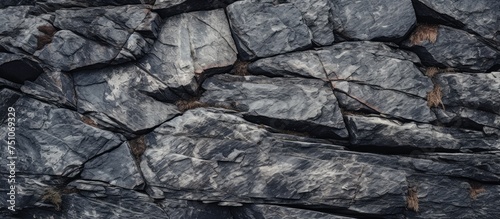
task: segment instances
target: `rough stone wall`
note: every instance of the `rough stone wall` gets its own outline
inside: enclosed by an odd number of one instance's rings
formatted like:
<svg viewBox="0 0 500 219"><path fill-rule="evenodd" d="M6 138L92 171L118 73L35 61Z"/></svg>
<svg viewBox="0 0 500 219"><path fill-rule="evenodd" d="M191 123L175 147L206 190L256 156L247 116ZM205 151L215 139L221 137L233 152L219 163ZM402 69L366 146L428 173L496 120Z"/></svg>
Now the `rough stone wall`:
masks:
<svg viewBox="0 0 500 219"><path fill-rule="evenodd" d="M5 0L0 2L0 157L0 218L121 218L254 219L429 218L500 218L500 0L375 0L363 1L341 0L95 0ZM10 186L15 186L15 212L9 202ZM14 125L15 143L10 154L7 145ZM14 183L10 183L12 159L15 155Z"/></svg>

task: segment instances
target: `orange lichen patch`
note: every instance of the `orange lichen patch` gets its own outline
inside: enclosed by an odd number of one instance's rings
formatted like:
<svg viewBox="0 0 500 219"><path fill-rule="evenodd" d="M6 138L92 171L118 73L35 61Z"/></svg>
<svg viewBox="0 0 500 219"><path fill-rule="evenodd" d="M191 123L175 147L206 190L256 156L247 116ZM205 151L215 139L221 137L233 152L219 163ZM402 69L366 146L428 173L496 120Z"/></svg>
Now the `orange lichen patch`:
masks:
<svg viewBox="0 0 500 219"><path fill-rule="evenodd" d="M415 212L418 212L419 210L419 206L418 193L416 187L409 187L408 189L408 193L406 199L407 197L407 208Z"/></svg>
<svg viewBox="0 0 500 219"><path fill-rule="evenodd" d="M145 143L145 138L144 136L140 136L140 137L129 141L130 150L136 161L140 162L140 159L142 155L145 151L147 147Z"/></svg>
<svg viewBox="0 0 500 219"><path fill-rule="evenodd" d="M474 182L469 182L470 186L469 192L469 196L474 200L476 200L479 194L482 193L486 192L486 191L482 185L478 183Z"/></svg>
<svg viewBox="0 0 500 219"><path fill-rule="evenodd" d="M238 60L234 63L231 73L235 75L244 76L249 75L248 68L249 62L246 62Z"/></svg>
<svg viewBox="0 0 500 219"><path fill-rule="evenodd" d="M428 41L432 43L435 43L437 39L438 33L438 27L437 25L419 24L414 31L410 37L410 41L412 45L419 45L423 43L424 41Z"/></svg>
<svg viewBox="0 0 500 219"><path fill-rule="evenodd" d="M441 89L439 85L435 85L433 90L427 94L427 100L428 104L426 104L430 107L438 107L440 104L444 110L445 107L442 101L442 93Z"/></svg>
<svg viewBox="0 0 500 219"><path fill-rule="evenodd" d="M95 121L91 118L87 116L81 116L81 121L88 125L95 127L98 127L98 125L96 121Z"/></svg>

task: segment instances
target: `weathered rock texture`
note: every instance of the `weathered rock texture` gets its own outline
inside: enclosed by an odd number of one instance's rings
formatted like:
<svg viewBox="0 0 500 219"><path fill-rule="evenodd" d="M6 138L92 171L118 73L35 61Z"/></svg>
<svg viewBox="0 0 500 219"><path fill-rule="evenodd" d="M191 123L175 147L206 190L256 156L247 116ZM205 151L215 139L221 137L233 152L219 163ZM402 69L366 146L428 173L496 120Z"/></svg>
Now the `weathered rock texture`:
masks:
<svg viewBox="0 0 500 219"><path fill-rule="evenodd" d="M445 0L361 1L339 0L65 0L5 0L0 2L0 154L0 218L46 218L289 219L410 218L500 218L500 83L499 2L494 0L462 1Z"/></svg>

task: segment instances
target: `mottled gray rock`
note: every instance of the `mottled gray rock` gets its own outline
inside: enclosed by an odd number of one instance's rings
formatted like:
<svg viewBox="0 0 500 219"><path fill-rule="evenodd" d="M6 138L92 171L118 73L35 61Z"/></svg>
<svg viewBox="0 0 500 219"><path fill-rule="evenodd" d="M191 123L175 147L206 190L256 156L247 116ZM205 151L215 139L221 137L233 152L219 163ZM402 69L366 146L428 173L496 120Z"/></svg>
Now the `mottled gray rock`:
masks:
<svg viewBox="0 0 500 219"><path fill-rule="evenodd" d="M246 203L281 204L335 209L339 212L348 212L354 215L370 215L385 218L401 218L403 214L408 214L411 209L407 209L406 198L410 179L423 181L426 176L440 176L451 179L456 185L467 181L463 179L475 179L487 182L500 182L498 171L490 172L495 166L486 167L480 163L470 166L466 163L439 161L344 151L329 145L319 144L306 141L292 141L280 138L257 125L246 122L238 116L213 109L194 109L162 125L146 136L147 149L142 158L141 168L149 185L157 187L164 191L166 197L195 200ZM452 214L464 214L474 212L469 208L459 208ZM494 213L495 209L478 207L480 211ZM493 201L499 194L492 193L488 200ZM441 203L443 207L447 205L443 198ZM439 189L430 187L429 192Z"/></svg>
<svg viewBox="0 0 500 219"><path fill-rule="evenodd" d="M24 82L28 80L32 81L36 79L42 72L42 70L38 64L38 63L28 58L24 58L18 55L9 53L0 53L0 77L8 80L13 82L22 84Z"/></svg>
<svg viewBox="0 0 500 219"><path fill-rule="evenodd" d="M25 174L42 175L53 175L69 177L75 176L80 172L82 167L85 162L94 157L121 144L121 137L111 132L98 129L86 124L81 121L81 116L72 111L65 109L61 109L30 98L22 97L14 105L16 116L16 145L15 154L18 158L16 161L16 170ZM3 144L6 145L7 126L5 122L1 127L0 134ZM8 149L0 150L0 154L3 158L8 156ZM7 172L7 165L2 165L1 172Z"/></svg>
<svg viewBox="0 0 500 219"><path fill-rule="evenodd" d="M185 93L195 95L198 90L197 76L207 70L212 70L223 69L232 65L236 60L236 48L232 39L226 16L223 9L208 11L202 11L183 14L168 18L163 26L157 41L155 43L151 52L139 64L141 68L148 72L167 86L173 89L178 89L181 96Z"/></svg>
<svg viewBox="0 0 500 219"><path fill-rule="evenodd" d="M2 47L6 50L11 52L20 54L25 53L33 54L36 50L41 48L43 44L41 41L41 37L47 35L38 29L43 26L53 27L52 26L49 21L51 16L35 16L30 13L35 9L31 6L19 6L17 7L8 7L4 9L0 9L0 23L3 23L0 27L0 47Z"/></svg>
<svg viewBox="0 0 500 219"><path fill-rule="evenodd" d="M20 98L22 94L16 91L6 88L0 88L0 100L1 98L2 102L0 102L0 113L0 122L3 122L7 117L8 108L10 107Z"/></svg>
<svg viewBox="0 0 500 219"><path fill-rule="evenodd" d="M47 45L41 50L37 51L35 54L40 60L58 69L65 71L69 71L88 66L105 65L111 64L119 54L120 51L111 46L101 45L99 43L89 40L74 33L68 30L61 30L56 33L51 43Z"/></svg>
<svg viewBox="0 0 500 219"><path fill-rule="evenodd" d="M500 2L495 0L484 0L472 1L462 0L458 1L446 0L437 1L427 0L418 0L416 3L416 12L418 16L428 20L437 20L441 22L449 22L453 24L457 24L468 30L469 30L478 34L482 37L493 42L500 50L500 34L499 30L500 24L500 16L498 12L500 9ZM423 8L418 6L423 5Z"/></svg>
<svg viewBox="0 0 500 219"><path fill-rule="evenodd" d="M482 132L451 128L437 127L429 124L403 123L375 117L347 116L347 126L349 131L351 144L355 146L385 147L406 149L408 148L431 149L440 149L460 151L473 150L485 150L496 151L500 150L500 142L498 137L486 137Z"/></svg>
<svg viewBox="0 0 500 219"><path fill-rule="evenodd" d="M275 4L271 1L259 1L245 0L233 3L227 7L228 18L239 50L239 54L243 59L248 60L260 57L266 57L310 47L312 43L313 36L303 19L301 11L292 3L283 3Z"/></svg>
<svg viewBox="0 0 500 219"><path fill-rule="evenodd" d="M330 81L342 108L352 111L357 111L361 110L401 118L424 122L433 121L435 117L427 106L426 97L428 92L432 90L434 85L430 79L424 75L414 64L420 61L415 54L392 48L382 43L370 42L344 42L312 51L296 52L258 60L250 64L248 68L250 73L274 76L283 76L287 77L296 76L311 78L311 77Z"/></svg>
<svg viewBox="0 0 500 219"><path fill-rule="evenodd" d="M84 114L88 113L100 120L126 132L137 133L154 127L172 118L179 113L175 105L157 101L155 94L162 95L162 89L168 89L166 86L133 64L129 64L115 67L110 67L97 70L93 70L81 71L73 74L78 105L78 111Z"/></svg>
<svg viewBox="0 0 500 219"><path fill-rule="evenodd" d="M285 207L273 205L267 205L257 204L255 205L251 205L241 208L237 208L232 211L236 218L243 219L306 219L304 218L313 219L348 219L352 217L346 217L328 214L315 211L307 210L300 209L296 208Z"/></svg>
<svg viewBox="0 0 500 219"><path fill-rule="evenodd" d="M334 151L325 146L315 143L282 140L274 138L266 131L256 125L246 122L238 116L201 109L187 111L184 115L164 124L146 136L147 149L142 157L141 168L149 185L161 188L167 197L198 200L252 203L256 201L271 203L320 205L379 213L404 210L405 172L379 165L371 165L361 160L358 155L348 152ZM382 207L376 203L381 195L390 205ZM359 205L358 200L367 200Z"/></svg>
<svg viewBox="0 0 500 219"><path fill-rule="evenodd" d="M92 1L82 0L36 0L37 4L50 11L55 10L62 8L85 7L111 6L127 5L138 4L153 4L155 0L96 0Z"/></svg>
<svg viewBox="0 0 500 219"><path fill-rule="evenodd" d="M334 30L333 31L332 17L330 12L331 5L331 1L327 0L291 0L287 2L293 3L296 8L300 10L305 23L309 28L311 32L312 36L312 41L317 45L323 46L330 45L333 43L335 39L333 34Z"/></svg>
<svg viewBox="0 0 500 219"><path fill-rule="evenodd" d="M155 13L150 11L149 7L141 6L128 6L97 8L91 8L75 10L59 10L55 12L54 26L60 29L70 30L74 32L96 41L101 41L117 48L122 49L131 53L140 53L140 44L149 44L146 41L147 38L156 38L157 34L159 30L160 20L159 16ZM127 46L135 43L130 41L135 41L139 48L131 48ZM133 34L137 34L138 39L134 39ZM143 53L147 52L147 48L143 48ZM139 51L133 51L139 49Z"/></svg>
<svg viewBox="0 0 500 219"><path fill-rule="evenodd" d="M445 177L423 177L419 179L410 179L409 181L414 184L417 191L418 203L418 212L409 212L407 215L408 218L435 218L439 217L464 219L469 218L495 218L500 212L497 206L500 202L497 198L500 186L496 185L491 185L474 182L458 181ZM468 211L463 209L473 209Z"/></svg>
<svg viewBox="0 0 500 219"><path fill-rule="evenodd" d="M332 4L331 12L333 25L336 32L345 38L360 40L393 40L403 38L416 22L416 17L411 0L394 1L388 0L382 0L366 2L364 1L337 0L331 0Z"/></svg>
<svg viewBox="0 0 500 219"><path fill-rule="evenodd" d="M496 65L500 64L500 52L484 43L475 36L462 30L455 29L447 26L440 25L436 27L429 27L428 30L418 28L412 33L415 41L408 40L403 44L407 46L419 56L423 64L427 66L446 67L454 68L458 71L465 71L484 72ZM423 34L435 35L435 40L424 37L418 37L419 34Z"/></svg>
<svg viewBox="0 0 500 219"><path fill-rule="evenodd" d="M442 90L442 101L445 105L454 106L462 106L474 109L482 110L500 115L500 72L494 72L486 74L461 73L439 74L436 79L437 85L438 83Z"/></svg>
<svg viewBox="0 0 500 219"><path fill-rule="evenodd" d="M30 5L34 5L36 0L2 0L4 1L0 2L0 8L4 8L10 6Z"/></svg>
<svg viewBox="0 0 500 219"><path fill-rule="evenodd" d="M330 87L324 82L319 80L270 78L259 76L235 76L227 75L217 75L206 80L203 85L205 92L199 101L212 105L220 105L242 111L244 115L259 122L273 126L280 126L278 128L310 133L312 135L326 137L337 137L346 138L347 134L342 116L335 97Z"/></svg>
<svg viewBox="0 0 500 219"><path fill-rule="evenodd" d="M72 76L61 72L47 72L42 73L34 82L26 81L25 83L21 88L22 92L30 95L37 99L39 99L61 107L66 107L72 109L76 109L76 99Z"/></svg>
<svg viewBox="0 0 500 219"><path fill-rule="evenodd" d="M85 163L84 169L81 173L82 179L93 180L104 182L108 182L111 185L122 187L128 189L133 189L142 185L144 182L133 157L130 152L128 143L122 143L119 147L109 152L103 154Z"/></svg>
<svg viewBox="0 0 500 219"><path fill-rule="evenodd" d="M410 95L396 90L382 89L354 82L338 81L333 81L332 86L334 87L335 93L339 101L339 105L343 108L350 111L367 111L372 113L376 113L400 119L413 120L419 122L430 122L436 120L435 116L427 105L427 101L423 98Z"/></svg>
<svg viewBox="0 0 500 219"><path fill-rule="evenodd" d="M493 128L500 129L500 115L493 113L475 109L464 107L460 107L446 106L445 109L439 108L435 108L433 109L439 121L445 124L450 124L456 127L471 126L483 126Z"/></svg>
<svg viewBox="0 0 500 219"><path fill-rule="evenodd" d="M164 18L187 12L196 11L211 10L219 8L224 8L237 0L212 0L208 1L204 0L156 0L153 7L154 11L161 15Z"/></svg>

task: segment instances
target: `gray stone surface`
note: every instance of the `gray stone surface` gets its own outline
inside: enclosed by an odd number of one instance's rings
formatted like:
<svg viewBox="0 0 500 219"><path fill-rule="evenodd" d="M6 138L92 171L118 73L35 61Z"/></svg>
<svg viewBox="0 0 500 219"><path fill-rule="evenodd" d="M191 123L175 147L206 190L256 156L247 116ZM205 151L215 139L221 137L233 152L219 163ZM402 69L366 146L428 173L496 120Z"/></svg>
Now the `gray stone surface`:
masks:
<svg viewBox="0 0 500 219"><path fill-rule="evenodd" d="M81 173L82 179L99 181L103 182L107 182L111 185L122 187L128 189L133 189L141 186L144 182L140 172L129 149L128 143L122 143L119 147L111 151L101 155L85 163L84 169Z"/></svg>
<svg viewBox="0 0 500 219"><path fill-rule="evenodd" d="M371 40L375 39L382 40L392 40L402 38L412 27L417 22L411 0L394 1L390 0L380 0L367 2L363 1L337 0L331 0L332 4L331 13L334 30L343 37L350 39L361 40Z"/></svg>
<svg viewBox="0 0 500 219"><path fill-rule="evenodd" d="M97 0L93 1L81 0L36 0L37 4L48 10L56 10L62 8L85 7L89 7L110 6L128 5L141 4L153 4L155 0Z"/></svg>
<svg viewBox="0 0 500 219"><path fill-rule="evenodd" d="M345 42L315 50L291 53L258 60L249 65L249 72L255 74L262 74L272 76L279 76L292 77L297 76L311 78L311 77L330 81L342 108L352 111L363 110L395 117L424 122L433 121L435 117L427 106L426 97L427 93L433 89L433 83L414 65L420 62L418 57L412 53L390 47L382 43L370 42Z"/></svg>
<svg viewBox="0 0 500 219"><path fill-rule="evenodd" d="M99 70L90 70L73 73L78 105L78 111L83 114L90 114L105 123L109 123L116 128L127 132L136 133L152 128L176 116L179 112L175 105L157 101L154 97L154 93L162 93L161 89L168 89L163 84L133 64L123 66L103 68Z"/></svg>
<svg viewBox="0 0 500 219"><path fill-rule="evenodd" d="M406 123L375 117L351 116L347 116L347 125L350 135L350 141L353 146L358 146L382 147L408 149L406 148L431 149L440 149L460 151L477 150L497 151L500 150L500 142L498 137L487 137L481 132L461 129L438 127L428 124Z"/></svg>
<svg viewBox="0 0 500 219"><path fill-rule="evenodd" d="M259 1L245 0L233 3L227 7L228 16L235 40L239 50L239 54L244 60L254 59L258 57L266 57L292 51L306 48L311 46L311 41L313 37L308 27L302 17L301 11L292 3L281 3L275 4L271 1Z"/></svg>
<svg viewBox="0 0 500 219"><path fill-rule="evenodd" d="M247 206L233 210L233 215L236 215L236 218L245 219L257 219L255 218L264 219L301 219L305 218L312 219L348 219L352 217L348 217L338 216L320 212L300 209L295 208L270 205L255 204Z"/></svg>
<svg viewBox="0 0 500 219"><path fill-rule="evenodd" d="M441 25L438 25L436 40L434 43L427 40L413 44L408 40L404 43L421 58L423 64L427 66L446 67L454 68L457 71L465 71L484 72L496 65L500 64L500 53L498 49L495 49L482 42L479 38L465 31Z"/></svg>
<svg viewBox="0 0 500 219"><path fill-rule="evenodd" d="M22 94L16 91L12 90L8 88L0 88L0 98L2 101L0 104L0 112L8 112L8 108L12 106L21 96ZM0 115L0 121L4 122L3 121L7 118L7 113L3 113L1 114Z"/></svg>
<svg viewBox="0 0 500 219"><path fill-rule="evenodd" d="M458 1L446 0L437 1L427 0L419 0L417 1L439 14L430 14L423 10L421 11L417 10L417 15L427 17L429 19L433 19L443 21L449 21L451 17L453 23L461 23L464 27L464 28L476 33L495 44L500 50L500 35L499 31L500 23L500 16L498 12L500 9L500 2L495 0L484 0L472 1L462 0Z"/></svg>
<svg viewBox="0 0 500 219"><path fill-rule="evenodd" d="M206 80L203 85L205 92L199 101L212 105L220 105L229 107L242 112L251 119L253 117L260 122L282 129L286 128L301 132L307 132L312 135L333 138L337 137L346 138L347 134L340 109L337 104L336 99L331 89L325 82L318 80L269 78L261 76L235 76L227 75L217 75Z"/></svg>
<svg viewBox="0 0 500 219"><path fill-rule="evenodd" d="M76 109L76 99L74 87L73 80L72 76L61 72L48 72L48 71L41 74L34 82L26 81L24 85L21 87L21 91L26 94L30 95L37 99L39 99L57 106L70 108L71 109Z"/></svg>
<svg viewBox="0 0 500 219"><path fill-rule="evenodd" d="M40 60L54 67L63 71L69 71L84 67L110 64L119 54L119 50L117 50L111 46L100 45L99 43L89 40L74 33L68 30L61 30L56 33L51 43L46 46L41 50L37 51L35 54Z"/></svg>
<svg viewBox="0 0 500 219"><path fill-rule="evenodd" d="M3 23L0 27L0 47L2 47L6 50L15 53L21 54L26 53L33 54L39 47L38 43L40 35L41 36L45 34L38 29L41 26L52 26L50 23L50 16L35 16L31 14L35 7L32 6L20 6L16 7L8 7L0 10L0 23Z"/></svg>
<svg viewBox="0 0 500 219"><path fill-rule="evenodd" d="M493 73L484 74L462 73L441 74L436 78L437 84L439 84L442 90L442 100L445 105L454 106L464 106L469 108L482 110L500 115L500 72L491 72Z"/></svg>
<svg viewBox="0 0 500 219"><path fill-rule="evenodd" d="M16 171L24 174L41 175L51 175L69 177L73 177L79 174L85 162L94 157L120 145L123 140L119 135L90 126L81 121L81 116L75 112L65 109L61 109L33 99L23 97L17 101L14 105L16 117L16 147L15 152L18 158L16 162ZM7 123L4 122L1 127L0 134L4 146L7 145L6 139L7 131ZM8 156L8 149L0 150L0 154L3 158ZM7 173L7 165L2 165L1 173Z"/></svg>
<svg viewBox="0 0 500 219"><path fill-rule="evenodd" d="M177 89L181 96L185 93L195 95L198 90L197 76L207 70L212 70L223 69L232 65L236 60L236 48L232 39L227 19L223 9L217 9L219 10L192 12L168 18L163 26L158 39L155 43L151 51L146 58L139 62L140 67L148 72L153 76L172 89Z"/></svg>
<svg viewBox="0 0 500 219"><path fill-rule="evenodd" d="M435 108L434 111L439 121L446 124L451 124L451 125L460 127L467 126L482 126L491 128L500 129L500 115L493 113L471 108L463 107L446 106L445 109L439 108Z"/></svg>
<svg viewBox="0 0 500 219"><path fill-rule="evenodd" d="M211 10L219 8L224 8L228 5L236 1L237 0L212 0L208 1L204 0L156 0L153 7L154 11L161 15L164 18L183 13L194 11L198 11Z"/></svg>

